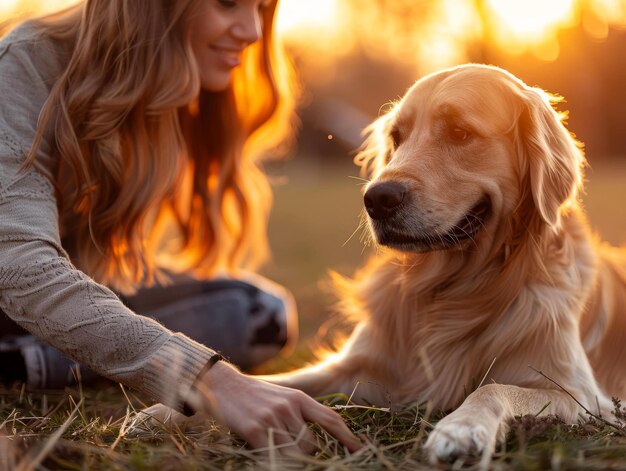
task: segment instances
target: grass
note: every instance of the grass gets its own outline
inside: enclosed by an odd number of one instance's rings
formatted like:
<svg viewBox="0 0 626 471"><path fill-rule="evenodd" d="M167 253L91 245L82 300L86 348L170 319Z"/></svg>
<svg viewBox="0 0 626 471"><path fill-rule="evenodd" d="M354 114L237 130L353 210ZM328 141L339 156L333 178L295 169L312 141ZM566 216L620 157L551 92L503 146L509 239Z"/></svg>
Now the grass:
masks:
<svg viewBox="0 0 626 471"><path fill-rule="evenodd" d="M127 427L146 400L109 382L97 388L28 392L18 385L0 390L0 471L17 468L21 471L40 469L94 470L299 469L431 469L422 453L422 446L430 429L439 417L428 413L423 404L396 411L352 407L342 395L322 398L329 406L337 407L349 425L364 441L365 447L357 453L349 454L321 430L313 427L321 448L315 456L299 459L281 459L273 452L260 452L247 449L242 441L210 420L181 430L160 426L130 435ZM357 236L349 238L358 225L360 207L359 180L350 178L357 171L347 162L330 168L300 157L298 162L289 162L282 170L290 176L289 184L277 186L275 208L269 230L275 257L264 273L293 290L299 305L302 341L294 353L267 366L264 371L273 371L300 364L311 357L306 345L317 332L332 332L336 324L328 324L333 297L321 288L329 268L349 275L368 256ZM504 444L497 450L490 467L499 470L536 469L626 469L626 437L616 429L596 420L581 418L579 425L567 425L554 417L525 416L514 423ZM598 164L589 175L585 202L592 224L606 240L616 244L626 242L626 184L626 165L603 166ZM467 459L450 465L451 468L477 468L477 462Z"/></svg>
<svg viewBox="0 0 626 471"><path fill-rule="evenodd" d="M353 431L363 439L365 447L357 453L349 454L319 428L313 427L321 450L314 456L303 458L281 458L271 453L246 449L244 443L210 420L196 424L184 430L159 426L129 435L127 429L142 401L121 391L119 387L110 386L99 390L68 390L63 393L27 393L17 390L0 391L0 413L4 437L0 439L0 469L30 470L39 469L93 470L126 469L138 470L291 469L431 469L422 453L422 446L429 430L438 417L429 416L425 408L416 406L397 411L376 408L344 407L347 397L331 396L322 399L330 406L337 407ZM491 464L491 469L626 469L626 435L596 420L583 421L576 425L566 425L554 416L541 417L525 416L515 422L504 443L497 451ZM477 467L476 460L465 459L450 466Z"/></svg>

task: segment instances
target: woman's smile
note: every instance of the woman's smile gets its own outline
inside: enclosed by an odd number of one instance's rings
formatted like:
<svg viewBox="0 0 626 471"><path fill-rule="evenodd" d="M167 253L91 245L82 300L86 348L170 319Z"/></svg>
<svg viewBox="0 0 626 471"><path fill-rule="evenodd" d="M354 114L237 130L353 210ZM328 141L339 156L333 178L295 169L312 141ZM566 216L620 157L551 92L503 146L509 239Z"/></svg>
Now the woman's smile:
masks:
<svg viewBox="0 0 626 471"><path fill-rule="evenodd" d="M241 64L242 53L245 48L259 40L262 36L262 21L263 3L259 0L239 0L226 2L218 0L207 0L201 5L191 21L191 42L198 68L202 87L206 90L216 92L225 90L231 82L233 69Z"/></svg>
<svg viewBox="0 0 626 471"><path fill-rule="evenodd" d="M237 67L241 62L241 56L244 49L239 49L229 48L217 46L210 46L210 48L217 56L224 66L231 68Z"/></svg>

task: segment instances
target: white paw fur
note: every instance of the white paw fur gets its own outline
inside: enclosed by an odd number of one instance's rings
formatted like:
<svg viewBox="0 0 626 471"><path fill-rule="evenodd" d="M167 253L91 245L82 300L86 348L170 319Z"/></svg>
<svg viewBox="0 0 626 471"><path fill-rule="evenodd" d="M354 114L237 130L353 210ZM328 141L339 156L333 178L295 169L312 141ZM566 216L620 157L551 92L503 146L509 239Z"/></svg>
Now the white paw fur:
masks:
<svg viewBox="0 0 626 471"><path fill-rule="evenodd" d="M431 463L445 462L452 461L465 456L472 456L483 458L492 454L495 447L496 437L496 432L490 432L488 427L474 419L474 420L462 419L464 420L455 419L451 417L452 420L443 419L434 429L430 434L425 445Z"/></svg>

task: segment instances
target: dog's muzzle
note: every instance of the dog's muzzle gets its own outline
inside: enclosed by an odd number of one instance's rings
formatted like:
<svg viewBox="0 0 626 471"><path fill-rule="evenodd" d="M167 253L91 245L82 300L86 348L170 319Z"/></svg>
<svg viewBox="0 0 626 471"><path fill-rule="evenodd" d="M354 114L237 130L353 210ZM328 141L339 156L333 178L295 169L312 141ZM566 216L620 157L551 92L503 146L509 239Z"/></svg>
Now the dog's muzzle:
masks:
<svg viewBox="0 0 626 471"><path fill-rule="evenodd" d="M492 212L491 199L486 195L480 197L474 205L453 225L442 230L437 226L425 226L407 225L407 216L406 212L409 207L411 198L407 189L401 182L386 181L374 185L365 192L364 197L365 208L371 220L371 228L378 244L401 250L422 252L445 249L453 247L463 248L463 241L473 240L478 233L486 227L486 223Z"/></svg>
<svg viewBox="0 0 626 471"><path fill-rule="evenodd" d="M368 189L364 195L364 204L367 212L370 217L375 220L379 220L386 219L394 215L401 206L406 194L406 189L402 184L395 182L384 182L375 185Z"/></svg>

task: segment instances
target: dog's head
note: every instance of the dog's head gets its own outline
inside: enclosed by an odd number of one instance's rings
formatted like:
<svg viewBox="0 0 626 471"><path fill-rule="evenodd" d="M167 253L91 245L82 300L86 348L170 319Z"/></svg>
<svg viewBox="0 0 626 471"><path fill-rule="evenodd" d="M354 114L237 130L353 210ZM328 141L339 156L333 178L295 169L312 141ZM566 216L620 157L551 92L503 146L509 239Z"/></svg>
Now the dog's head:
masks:
<svg viewBox="0 0 626 471"><path fill-rule="evenodd" d="M582 178L581 173L584 157L576 142L562 124L561 117L551 106L555 99L540 89L532 88L502 69L479 65L466 65L427 76L417 82L400 102L368 128L369 136L356 161L372 179L365 188L364 201L371 229L379 244L406 251L427 251L476 245L483 234L493 230L525 206L532 205L532 213L547 227L558 231L561 210L566 203L574 200Z"/></svg>

